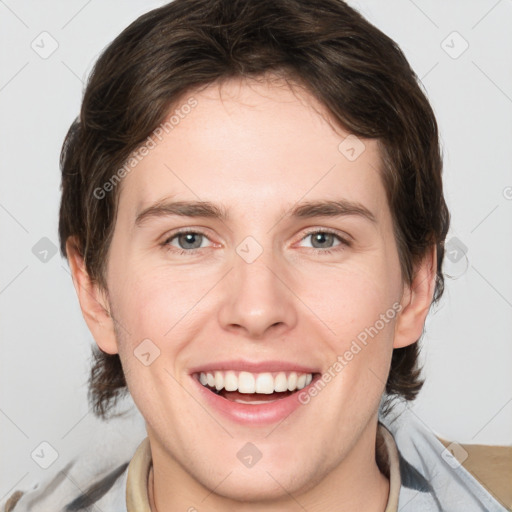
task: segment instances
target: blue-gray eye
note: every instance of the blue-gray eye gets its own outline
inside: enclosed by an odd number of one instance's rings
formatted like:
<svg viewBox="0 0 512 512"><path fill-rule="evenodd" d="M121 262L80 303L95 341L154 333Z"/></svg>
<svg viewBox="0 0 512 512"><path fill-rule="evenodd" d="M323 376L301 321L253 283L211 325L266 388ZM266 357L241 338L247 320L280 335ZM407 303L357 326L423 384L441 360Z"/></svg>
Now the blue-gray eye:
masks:
<svg viewBox="0 0 512 512"><path fill-rule="evenodd" d="M172 238L177 238L180 248L185 249L193 249L200 248L203 240L203 235L199 233L195 233L189 232L191 233L181 233Z"/></svg>
<svg viewBox="0 0 512 512"><path fill-rule="evenodd" d="M311 236L312 242L313 247L317 248L321 248L328 247L328 248L333 247L334 241L335 238L339 238L337 236L331 233L325 232L317 232L315 233L311 233L307 236ZM320 245L314 245L318 243Z"/></svg>

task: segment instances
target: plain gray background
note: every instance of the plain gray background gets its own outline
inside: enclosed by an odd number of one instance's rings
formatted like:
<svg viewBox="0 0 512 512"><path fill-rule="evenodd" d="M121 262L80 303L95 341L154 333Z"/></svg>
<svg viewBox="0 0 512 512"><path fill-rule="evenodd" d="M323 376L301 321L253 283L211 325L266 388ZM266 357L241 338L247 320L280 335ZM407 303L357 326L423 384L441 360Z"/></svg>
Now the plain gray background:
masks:
<svg viewBox="0 0 512 512"><path fill-rule="evenodd" d="M128 419L104 425L87 412L86 387L92 338L83 321L67 264L56 251L60 177L58 162L63 137L79 110L83 84L101 50L137 16L165 2L144 0L73 1L0 0L0 152L1 156L0 225L1 232L0 299L1 316L0 419L1 443L0 500L13 489L26 488L59 469L74 455L99 445L119 458L128 458L145 434L142 418L133 405ZM391 1L363 0L349 2L400 45L424 85L438 118L444 151L446 197L453 217L448 241L446 293L440 305L431 312L422 344L426 383L412 411L435 433L460 443L512 444L512 47L512 0L395 0ZM48 469L43 469L36 453L52 454L52 448L59 456Z"/></svg>

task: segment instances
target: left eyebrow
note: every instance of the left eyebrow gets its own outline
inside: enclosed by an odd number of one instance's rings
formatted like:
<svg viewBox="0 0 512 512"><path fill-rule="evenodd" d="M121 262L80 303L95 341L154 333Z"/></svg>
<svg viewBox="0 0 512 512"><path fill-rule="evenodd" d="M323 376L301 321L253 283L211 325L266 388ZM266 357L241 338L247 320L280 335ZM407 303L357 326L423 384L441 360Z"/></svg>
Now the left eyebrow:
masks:
<svg viewBox="0 0 512 512"><path fill-rule="evenodd" d="M322 216L329 217L354 216L360 216L374 223L377 222L374 214L366 207L359 203L342 199L337 200L331 200L311 201L300 203L293 208L286 216L288 217L307 218Z"/></svg>

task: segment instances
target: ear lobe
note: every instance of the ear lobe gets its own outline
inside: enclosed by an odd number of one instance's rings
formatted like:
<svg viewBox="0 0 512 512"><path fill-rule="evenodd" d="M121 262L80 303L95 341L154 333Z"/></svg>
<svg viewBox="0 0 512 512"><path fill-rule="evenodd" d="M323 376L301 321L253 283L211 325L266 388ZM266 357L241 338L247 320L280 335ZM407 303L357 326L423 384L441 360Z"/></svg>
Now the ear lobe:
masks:
<svg viewBox="0 0 512 512"><path fill-rule="evenodd" d="M437 250L435 245L432 245L430 250L426 254L414 270L413 282L405 287L401 302L402 309L395 326L395 335L393 348L401 348L413 344L420 338L423 332L425 321L433 299L435 289L437 270Z"/></svg>
<svg viewBox="0 0 512 512"><path fill-rule="evenodd" d="M66 251L74 286L78 297L83 317L87 324L99 348L104 352L111 354L118 353L117 344L114 327L114 321L110 314L106 291L101 288L97 283L93 281L86 270L83 258L79 250L75 237L69 237L66 243Z"/></svg>

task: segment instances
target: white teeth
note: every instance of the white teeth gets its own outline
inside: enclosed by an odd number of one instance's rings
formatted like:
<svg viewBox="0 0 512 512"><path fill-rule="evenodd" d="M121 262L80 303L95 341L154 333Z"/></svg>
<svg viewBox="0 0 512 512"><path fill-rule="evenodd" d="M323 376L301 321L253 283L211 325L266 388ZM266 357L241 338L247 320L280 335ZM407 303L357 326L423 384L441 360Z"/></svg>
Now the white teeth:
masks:
<svg viewBox="0 0 512 512"><path fill-rule="evenodd" d="M256 393L268 394L272 394L274 391L274 379L270 373L263 373L259 374L256 380L256 384L255 389Z"/></svg>
<svg viewBox="0 0 512 512"><path fill-rule="evenodd" d="M220 390L224 388L224 378L223 374L219 371L216 371L215 374L215 388L218 390Z"/></svg>
<svg viewBox="0 0 512 512"><path fill-rule="evenodd" d="M281 372L274 374L267 372L256 374L244 371L239 372L231 371L212 371L199 373L199 381L204 385L219 391L223 389L227 391L237 391L241 393L250 394L256 393L263 394L271 394L275 392L295 391L302 389L311 383L313 378L313 374L290 372L288 374Z"/></svg>
<svg viewBox="0 0 512 512"><path fill-rule="evenodd" d="M251 373L247 372L240 372L238 379L238 391L241 393L246 393L250 394L255 393L255 378Z"/></svg>
<svg viewBox="0 0 512 512"><path fill-rule="evenodd" d="M238 388L238 379L236 375L233 371L227 371L225 375L224 383L224 387L226 391L236 391Z"/></svg>
<svg viewBox="0 0 512 512"><path fill-rule="evenodd" d="M291 372L288 378L288 390L291 391L295 390L297 386L297 373L293 372Z"/></svg>
<svg viewBox="0 0 512 512"><path fill-rule="evenodd" d="M281 372L275 377L274 382L274 388L276 392L283 392L288 390L288 380L285 373Z"/></svg>

